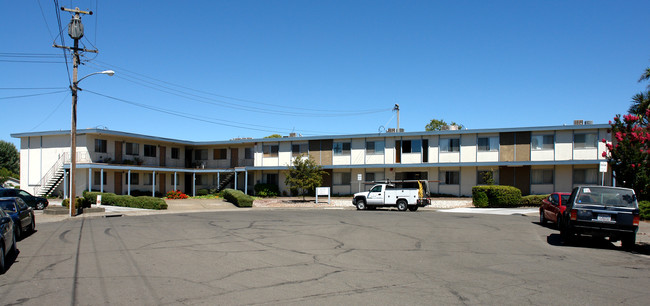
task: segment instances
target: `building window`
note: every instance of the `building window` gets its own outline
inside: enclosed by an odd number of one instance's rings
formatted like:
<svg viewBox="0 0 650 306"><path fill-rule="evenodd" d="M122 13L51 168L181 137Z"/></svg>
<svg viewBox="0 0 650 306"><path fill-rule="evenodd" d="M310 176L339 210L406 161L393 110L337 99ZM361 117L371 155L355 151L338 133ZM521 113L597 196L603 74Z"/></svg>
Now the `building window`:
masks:
<svg viewBox="0 0 650 306"><path fill-rule="evenodd" d="M131 173L130 182L131 185L139 185L139 173Z"/></svg>
<svg viewBox="0 0 650 306"><path fill-rule="evenodd" d="M252 159L254 158L253 149L251 148L245 148L244 151L244 158L247 159Z"/></svg>
<svg viewBox="0 0 650 306"><path fill-rule="evenodd" d="M372 182L377 182L385 180L385 177L383 172L368 172L370 173L366 173L366 176L365 181Z"/></svg>
<svg viewBox="0 0 650 306"><path fill-rule="evenodd" d="M278 181L279 181L277 173L268 173L263 177L265 178L265 182L263 183L269 184L278 185Z"/></svg>
<svg viewBox="0 0 650 306"><path fill-rule="evenodd" d="M153 174L151 173L145 173L144 175L143 184L146 185L152 185L153 183Z"/></svg>
<svg viewBox="0 0 650 306"><path fill-rule="evenodd" d="M99 185L103 183L103 185L106 185L107 183L107 172L103 172L103 175L101 171L96 171L94 172L93 185ZM101 179L103 176L103 182Z"/></svg>
<svg viewBox="0 0 650 306"><path fill-rule="evenodd" d="M418 140L405 140L401 141L402 145L401 144L402 152L403 153L417 153L421 152L422 147L422 143L421 140L417 139Z"/></svg>
<svg viewBox="0 0 650 306"><path fill-rule="evenodd" d="M598 169L574 169L573 172L573 183L576 184L597 184L598 180Z"/></svg>
<svg viewBox="0 0 650 306"><path fill-rule="evenodd" d="M308 149L308 145L306 144L292 144L292 157L296 157L304 153L307 153Z"/></svg>
<svg viewBox="0 0 650 306"><path fill-rule="evenodd" d="M336 185L350 185L351 183L351 173L347 172L340 172L338 173L334 173L333 176L333 184Z"/></svg>
<svg viewBox="0 0 650 306"><path fill-rule="evenodd" d="M263 156L266 157L278 157L279 147L279 145L264 145L263 148Z"/></svg>
<svg viewBox="0 0 650 306"><path fill-rule="evenodd" d="M198 149L194 151L194 157L195 161L203 160L207 160L208 159L207 154L208 156L208 150L206 149Z"/></svg>
<svg viewBox="0 0 650 306"><path fill-rule="evenodd" d="M372 155L373 154L384 154L385 142L383 141L370 141L366 142L366 154Z"/></svg>
<svg viewBox="0 0 650 306"><path fill-rule="evenodd" d="M350 155L351 142L334 142L333 145L333 154L336 155Z"/></svg>
<svg viewBox="0 0 650 306"><path fill-rule="evenodd" d="M147 157L156 157L156 146L154 145L149 145L145 144L144 147L144 156Z"/></svg>
<svg viewBox="0 0 650 306"><path fill-rule="evenodd" d="M107 140L99 139L95 139L95 152L98 153L107 153Z"/></svg>
<svg viewBox="0 0 650 306"><path fill-rule="evenodd" d="M578 149L589 148L596 148L597 144L597 135L594 133L580 133L574 135L574 148Z"/></svg>
<svg viewBox="0 0 650 306"><path fill-rule="evenodd" d="M499 149L499 141L498 137L479 137L478 140L478 151L482 152L493 151L498 151Z"/></svg>
<svg viewBox="0 0 650 306"><path fill-rule="evenodd" d="M458 185L459 183L459 171L444 171L444 184L449 185Z"/></svg>
<svg viewBox="0 0 650 306"><path fill-rule="evenodd" d="M179 159L180 151L180 149L178 148L171 148L171 158L174 159Z"/></svg>
<svg viewBox="0 0 650 306"><path fill-rule="evenodd" d="M460 139L440 139L440 151L443 152L459 152L460 150Z"/></svg>
<svg viewBox="0 0 650 306"><path fill-rule="evenodd" d="M554 178L554 170L552 169L532 169L531 172L531 184L553 184Z"/></svg>
<svg viewBox="0 0 650 306"><path fill-rule="evenodd" d="M223 160L227 159L227 149L225 148L221 149L214 149L213 156L214 159L217 160Z"/></svg>
<svg viewBox="0 0 650 306"><path fill-rule="evenodd" d="M139 144L135 143L126 143L125 145L126 155L139 155Z"/></svg>
<svg viewBox="0 0 650 306"><path fill-rule="evenodd" d="M488 183L489 182L485 179L489 178L488 174L491 173L492 175L492 183L495 184L496 184L496 175L495 171L489 170L480 170L482 171L477 171L477 185L487 185Z"/></svg>
<svg viewBox="0 0 650 306"><path fill-rule="evenodd" d="M550 150L554 149L554 135L535 135L531 136L531 150Z"/></svg>

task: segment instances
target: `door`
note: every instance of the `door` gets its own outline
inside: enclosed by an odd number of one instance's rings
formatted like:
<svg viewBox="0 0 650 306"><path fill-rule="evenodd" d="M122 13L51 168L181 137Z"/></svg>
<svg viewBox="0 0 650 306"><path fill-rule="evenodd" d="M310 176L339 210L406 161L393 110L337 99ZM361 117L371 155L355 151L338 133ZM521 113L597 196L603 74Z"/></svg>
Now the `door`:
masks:
<svg viewBox="0 0 650 306"><path fill-rule="evenodd" d="M395 149L396 163L401 163L401 141L399 140L398 139L395 143Z"/></svg>
<svg viewBox="0 0 650 306"><path fill-rule="evenodd" d="M123 193L122 188L122 182L123 172L115 172L114 177L114 190L115 194L120 195L124 194Z"/></svg>
<svg viewBox="0 0 650 306"><path fill-rule="evenodd" d="M117 163L121 163L122 161L122 146L123 142L121 141L115 141L115 160Z"/></svg>
<svg viewBox="0 0 650 306"><path fill-rule="evenodd" d="M231 148L230 167L233 168L237 167L239 166L238 161L239 160L238 149L236 148Z"/></svg>
<svg viewBox="0 0 650 306"><path fill-rule="evenodd" d="M160 154L159 165L161 166L165 166L166 164L166 147L164 146L160 146Z"/></svg>
<svg viewBox="0 0 650 306"><path fill-rule="evenodd" d="M370 205L383 205L384 203L384 194L382 189L383 185L375 185L369 192L367 198L367 204Z"/></svg>
<svg viewBox="0 0 650 306"><path fill-rule="evenodd" d="M167 194L166 193L166 179L167 175L164 173L159 173L158 182L158 191L163 195Z"/></svg>

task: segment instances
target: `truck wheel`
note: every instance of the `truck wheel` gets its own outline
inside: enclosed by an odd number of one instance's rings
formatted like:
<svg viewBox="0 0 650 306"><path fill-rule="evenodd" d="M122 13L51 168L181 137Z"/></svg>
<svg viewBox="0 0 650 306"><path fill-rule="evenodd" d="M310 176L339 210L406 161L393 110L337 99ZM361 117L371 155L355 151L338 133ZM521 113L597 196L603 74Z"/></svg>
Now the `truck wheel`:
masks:
<svg viewBox="0 0 650 306"><path fill-rule="evenodd" d="M622 247L627 250L633 249L636 244L636 235L634 232L633 234L629 234L625 236L621 239L622 243Z"/></svg>
<svg viewBox="0 0 650 306"><path fill-rule="evenodd" d="M544 214L544 210L542 209L540 209L540 219L539 221L540 225L546 225L547 221Z"/></svg>
<svg viewBox="0 0 650 306"><path fill-rule="evenodd" d="M408 207L408 203L404 200L398 200L397 203L397 209L400 211L406 211Z"/></svg>
<svg viewBox="0 0 650 306"><path fill-rule="evenodd" d="M418 206L414 205L410 206L408 206L409 211L416 211L418 210Z"/></svg>
<svg viewBox="0 0 650 306"><path fill-rule="evenodd" d="M357 210L363 210L367 209L366 203L364 199L359 199L356 204Z"/></svg>

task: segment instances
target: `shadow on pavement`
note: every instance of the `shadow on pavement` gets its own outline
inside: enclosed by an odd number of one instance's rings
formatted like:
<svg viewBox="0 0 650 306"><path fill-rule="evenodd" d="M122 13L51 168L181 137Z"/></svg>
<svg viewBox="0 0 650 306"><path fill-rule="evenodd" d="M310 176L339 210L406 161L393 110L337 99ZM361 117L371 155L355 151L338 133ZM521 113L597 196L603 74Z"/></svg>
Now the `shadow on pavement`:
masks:
<svg viewBox="0 0 650 306"><path fill-rule="evenodd" d="M650 255L650 245L646 243L637 243L634 248L628 250L611 242L606 239L587 236L581 236L574 238L568 243L564 241L559 233L554 233L547 236L547 243L554 246L569 247L584 248L603 249L618 250L635 254Z"/></svg>

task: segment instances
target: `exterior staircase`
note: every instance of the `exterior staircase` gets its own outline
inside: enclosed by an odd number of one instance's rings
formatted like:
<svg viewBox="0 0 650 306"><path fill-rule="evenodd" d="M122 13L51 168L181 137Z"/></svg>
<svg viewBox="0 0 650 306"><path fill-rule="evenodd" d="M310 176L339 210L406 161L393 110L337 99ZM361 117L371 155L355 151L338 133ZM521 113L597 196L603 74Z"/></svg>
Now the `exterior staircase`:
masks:
<svg viewBox="0 0 650 306"><path fill-rule="evenodd" d="M235 172L231 172L233 173L230 173L222 180L218 186L217 191L218 192L219 192L232 182L235 176Z"/></svg>
<svg viewBox="0 0 650 306"><path fill-rule="evenodd" d="M63 181L65 171L63 167L64 163L68 156L69 155L66 153L60 155L58 160L55 163L39 182L35 190L35 196L43 196L50 195L55 188Z"/></svg>

